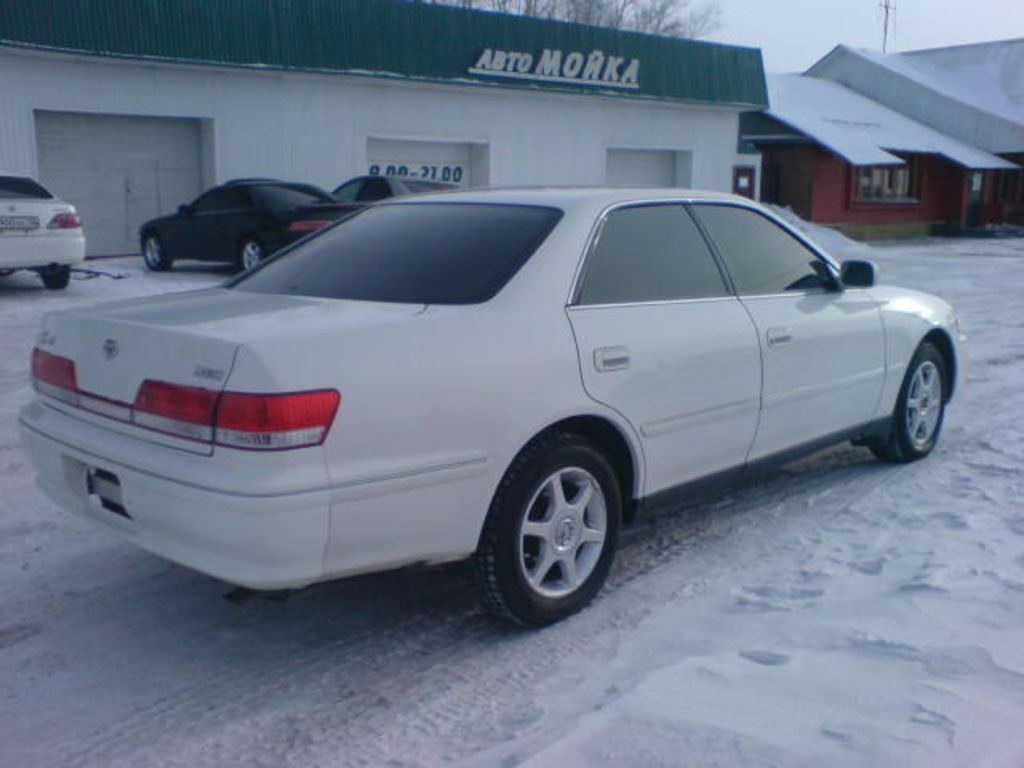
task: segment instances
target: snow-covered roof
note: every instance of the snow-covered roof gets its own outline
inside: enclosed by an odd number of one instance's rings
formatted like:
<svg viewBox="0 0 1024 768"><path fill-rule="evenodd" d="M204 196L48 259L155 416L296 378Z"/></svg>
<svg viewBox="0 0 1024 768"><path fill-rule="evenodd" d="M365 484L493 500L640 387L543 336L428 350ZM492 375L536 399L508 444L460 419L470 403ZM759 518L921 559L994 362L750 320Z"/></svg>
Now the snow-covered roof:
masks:
<svg viewBox="0 0 1024 768"><path fill-rule="evenodd" d="M1024 153L1024 39L1017 39L889 54L858 50L840 44L806 71L806 75L838 82L892 109L971 145L998 154Z"/></svg>
<svg viewBox="0 0 1024 768"><path fill-rule="evenodd" d="M887 55L861 50L859 54L924 86L988 113L1024 125L1024 38L1018 39L915 51Z"/></svg>
<svg viewBox="0 0 1024 768"><path fill-rule="evenodd" d="M975 169L1014 169L1019 167L985 150L970 145L905 116L838 83L805 75L785 74L768 76L770 107L767 114L811 138L854 165L901 165L905 162L893 152L933 154L941 155L964 167Z"/></svg>

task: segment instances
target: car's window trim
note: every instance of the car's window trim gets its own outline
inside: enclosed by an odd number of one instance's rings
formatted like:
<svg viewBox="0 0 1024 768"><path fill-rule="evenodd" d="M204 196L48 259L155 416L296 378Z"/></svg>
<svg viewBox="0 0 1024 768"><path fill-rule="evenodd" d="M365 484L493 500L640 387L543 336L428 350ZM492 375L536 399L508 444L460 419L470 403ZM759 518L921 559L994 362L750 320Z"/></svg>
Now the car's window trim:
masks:
<svg viewBox="0 0 1024 768"><path fill-rule="evenodd" d="M567 303L568 308L624 307L639 306L651 304L671 304L710 301L729 300L737 298L730 275L721 262L718 252L709 241L707 234L701 224L688 209L687 201L682 199L673 199L663 200L651 199L649 200L625 201L609 206L600 213L587 238L577 266ZM580 297L593 251L599 242L604 226L612 214L622 210L644 207L659 207L674 206L680 208L681 214L689 218L708 248L712 260L719 272L725 286L726 294L722 296L694 297L671 299L658 299L623 302L589 303L581 304Z"/></svg>

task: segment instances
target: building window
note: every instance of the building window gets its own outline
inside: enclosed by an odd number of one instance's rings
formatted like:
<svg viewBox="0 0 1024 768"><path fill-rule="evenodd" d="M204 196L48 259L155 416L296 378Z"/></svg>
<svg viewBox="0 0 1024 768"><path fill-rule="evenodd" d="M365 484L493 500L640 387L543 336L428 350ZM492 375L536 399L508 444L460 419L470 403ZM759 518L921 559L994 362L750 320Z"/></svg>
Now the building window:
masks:
<svg viewBox="0 0 1024 768"><path fill-rule="evenodd" d="M1008 170L999 172L999 194L998 198L999 202L1006 204L1013 204L1024 202L1024 171Z"/></svg>
<svg viewBox="0 0 1024 768"><path fill-rule="evenodd" d="M905 166L864 166L856 168L855 201L860 202L874 202L895 203L918 202L919 186L919 166L916 158L909 158Z"/></svg>

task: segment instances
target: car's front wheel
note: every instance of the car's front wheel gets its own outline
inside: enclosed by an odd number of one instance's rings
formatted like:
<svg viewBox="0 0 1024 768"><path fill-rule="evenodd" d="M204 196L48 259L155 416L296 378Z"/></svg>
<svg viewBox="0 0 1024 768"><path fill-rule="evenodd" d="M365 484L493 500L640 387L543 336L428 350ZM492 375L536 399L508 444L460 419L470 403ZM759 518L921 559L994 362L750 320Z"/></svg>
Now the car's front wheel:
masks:
<svg viewBox="0 0 1024 768"><path fill-rule="evenodd" d="M873 452L881 460L894 463L905 463L924 458L933 450L938 440L943 422L948 389L945 361L937 348L929 342L924 342L917 350L907 369L898 397L887 441L870 446Z"/></svg>
<svg viewBox="0 0 1024 768"><path fill-rule="evenodd" d="M39 270L39 274L42 280L44 287L49 290L63 290L69 285L71 269L69 265L52 265Z"/></svg>
<svg viewBox="0 0 1024 768"><path fill-rule="evenodd" d="M172 264L172 260L164 248L161 238L154 232L149 232L144 236L142 249L144 262L147 268L152 271L164 271L169 270Z"/></svg>
<svg viewBox="0 0 1024 768"><path fill-rule="evenodd" d="M587 441L572 433L554 433L537 439L520 453L504 476L492 502L475 559L477 581L485 606L497 615L527 625L547 625L569 616L591 601L605 581L613 559L622 512L621 494L616 475L607 459Z"/></svg>

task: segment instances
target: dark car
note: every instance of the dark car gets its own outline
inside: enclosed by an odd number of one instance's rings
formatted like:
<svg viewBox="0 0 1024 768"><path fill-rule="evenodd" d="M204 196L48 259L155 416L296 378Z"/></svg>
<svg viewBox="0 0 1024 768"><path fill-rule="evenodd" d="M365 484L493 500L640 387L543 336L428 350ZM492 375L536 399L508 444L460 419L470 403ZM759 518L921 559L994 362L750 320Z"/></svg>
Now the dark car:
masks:
<svg viewBox="0 0 1024 768"><path fill-rule="evenodd" d="M151 220L140 228L142 252L146 266L152 270L168 270L176 259L192 259L233 263L241 269L250 268L286 244L333 221L351 211L353 207L339 204L323 190L313 185L266 179L240 179L209 189L190 204L180 206L177 213Z"/></svg>
<svg viewBox="0 0 1024 768"><path fill-rule="evenodd" d="M333 191L332 196L339 202L347 204L367 204L375 201L393 197L399 197L430 192L446 191L458 189L457 185L443 182L395 176L376 175L356 177L347 181Z"/></svg>

